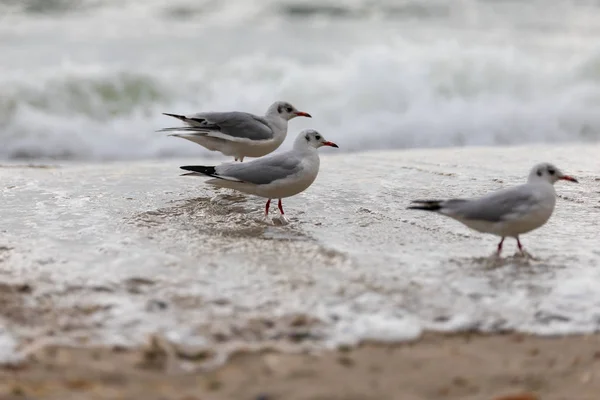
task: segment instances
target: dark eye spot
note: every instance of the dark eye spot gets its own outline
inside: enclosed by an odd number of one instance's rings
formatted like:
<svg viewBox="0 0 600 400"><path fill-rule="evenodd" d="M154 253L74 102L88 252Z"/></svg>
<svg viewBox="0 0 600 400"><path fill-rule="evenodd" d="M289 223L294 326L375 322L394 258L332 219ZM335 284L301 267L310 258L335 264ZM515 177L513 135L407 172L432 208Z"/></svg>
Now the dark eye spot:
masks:
<svg viewBox="0 0 600 400"><path fill-rule="evenodd" d="M291 113L293 109L292 107L288 106L287 108L286 106L286 111L289 113Z"/></svg>
<svg viewBox="0 0 600 400"><path fill-rule="evenodd" d="M278 106L277 110L279 114L281 114L283 109L283 106L279 105L281 106Z"/></svg>
<svg viewBox="0 0 600 400"><path fill-rule="evenodd" d="M556 171L552 168L550 168L549 167L548 172L550 175L554 175Z"/></svg>
<svg viewBox="0 0 600 400"><path fill-rule="evenodd" d="M308 143L310 140L308 133L306 136L305 134L305 138Z"/></svg>
<svg viewBox="0 0 600 400"><path fill-rule="evenodd" d="M537 172L537 176L541 177L543 174L542 170L540 169L538 169Z"/></svg>
<svg viewBox="0 0 600 400"><path fill-rule="evenodd" d="M321 140L321 136L320 135L316 135L315 138L317 140Z"/></svg>

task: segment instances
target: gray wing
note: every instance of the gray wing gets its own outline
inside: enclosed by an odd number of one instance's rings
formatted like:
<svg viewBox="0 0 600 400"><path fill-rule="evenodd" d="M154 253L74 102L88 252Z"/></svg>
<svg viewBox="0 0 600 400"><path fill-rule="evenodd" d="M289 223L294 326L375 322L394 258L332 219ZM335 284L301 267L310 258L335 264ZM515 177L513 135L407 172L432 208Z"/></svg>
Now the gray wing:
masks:
<svg viewBox="0 0 600 400"><path fill-rule="evenodd" d="M186 123L209 136L221 138L227 140L267 140L273 138L274 134L267 122L264 118L249 113L241 112L208 112L204 113L199 113L186 117Z"/></svg>
<svg viewBox="0 0 600 400"><path fill-rule="evenodd" d="M534 192L526 185L523 185L496 192L478 199L469 200L463 199L456 199L444 201L441 205L441 212L445 214L463 219L474 220L479 220L493 222L498 222L513 219L528 212L537 205L538 199Z"/></svg>
<svg viewBox="0 0 600 400"><path fill-rule="evenodd" d="M214 177L229 180L233 180L251 183L259 185L266 184L282 179L300 172L302 168L301 161L299 157L289 153L283 153L276 155L270 156L244 163L228 163L217 166L215 170L216 174Z"/></svg>

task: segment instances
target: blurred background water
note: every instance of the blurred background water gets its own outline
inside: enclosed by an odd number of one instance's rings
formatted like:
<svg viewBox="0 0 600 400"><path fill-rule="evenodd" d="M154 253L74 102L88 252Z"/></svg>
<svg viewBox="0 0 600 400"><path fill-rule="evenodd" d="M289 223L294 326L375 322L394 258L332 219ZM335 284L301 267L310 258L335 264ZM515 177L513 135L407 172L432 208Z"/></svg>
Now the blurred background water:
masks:
<svg viewBox="0 0 600 400"><path fill-rule="evenodd" d="M131 159L197 155L221 157L185 141L154 132L178 122L160 114L166 112L182 113L237 109L262 114L274 100L288 100L315 118L291 121L289 133L313 126L341 145L341 151L550 142L598 141L600 133L600 1L492 0L406 0L102 0L0 0L0 159L69 159L88 160Z"/></svg>

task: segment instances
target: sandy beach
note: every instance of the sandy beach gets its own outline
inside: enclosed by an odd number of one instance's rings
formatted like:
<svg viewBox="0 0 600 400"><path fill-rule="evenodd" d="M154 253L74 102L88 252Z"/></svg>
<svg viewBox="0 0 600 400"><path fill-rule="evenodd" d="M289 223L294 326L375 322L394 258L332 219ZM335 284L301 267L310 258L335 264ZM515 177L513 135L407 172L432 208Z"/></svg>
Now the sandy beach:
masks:
<svg viewBox="0 0 600 400"><path fill-rule="evenodd" d="M140 399L215 400L219 399L278 400L438 400L596 400L600 389L600 338L596 335L559 338L543 338L512 334L485 336L474 334L449 335L427 334L418 341L408 344L364 344L355 349L343 348L318 354L287 354L269 351L237 353L224 367L208 372L186 372L196 364L192 358L182 358L168 348L149 346L141 350L95 348L81 349L49 347L31 354L29 361L18 367L0 369L0 395L2 399Z"/></svg>
<svg viewBox="0 0 600 400"><path fill-rule="evenodd" d="M87 398L137 398L145 390L146 398L257 399L260 394L275 399L485 399L521 391L536 393L543 399L592 399L598 388L597 335L599 309L597 232L599 179L595 169L598 146L571 145L376 152L323 156L320 176L308 191L285 202L292 224L284 226L262 222L263 199L206 188L200 179L179 176L178 166L190 162L185 160L92 164L64 163L42 167L8 162L1 167L3 227L0 236L0 267L2 274L0 355L10 366L3 369L2 392L11 398L77 398L84 390ZM502 260L492 257L497 239L474 233L453 221L404 209L411 198L477 195L523 181L533 161L551 160L581 181L578 185L557 184L558 201L555 214L546 226L522 238L535 260L518 257L515 244L508 242ZM225 196L217 204L210 200L217 192ZM575 335L562 338L543 338L559 334Z"/></svg>

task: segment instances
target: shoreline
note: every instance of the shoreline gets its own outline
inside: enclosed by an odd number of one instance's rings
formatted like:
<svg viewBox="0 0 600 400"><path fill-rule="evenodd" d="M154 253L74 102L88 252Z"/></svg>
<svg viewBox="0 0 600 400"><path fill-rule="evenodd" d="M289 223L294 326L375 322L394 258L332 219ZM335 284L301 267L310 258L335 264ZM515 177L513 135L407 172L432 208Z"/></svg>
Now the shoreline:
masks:
<svg viewBox="0 0 600 400"><path fill-rule="evenodd" d="M115 348L78 348L54 346L43 347L32 353L22 364L0 368L0 394L3 399L31 398L54 400L71 398L102 399L180 399L319 400L323 399L350 400L424 400L433 399L462 400L593 400L600 391L600 335L578 335L550 338L511 333L486 335L475 333L449 334L426 333L417 341L400 343L366 342L354 348L344 347L334 351L324 351L317 354L292 354L273 351L248 351L234 353L224 365L212 371L193 371L194 360L178 358L153 346L135 349ZM173 362L180 365L172 369Z"/></svg>
<svg viewBox="0 0 600 400"><path fill-rule="evenodd" d="M536 153L547 151L554 154L557 147L566 151L587 151L591 148L600 149L600 140L598 141L570 141L551 143L542 142L503 144L492 145L478 144L459 146L404 147L391 149L381 148L335 151L328 149L320 150L320 158L325 159L330 159L365 156L370 158L379 156L389 158L395 155L406 156L411 161L417 156L429 156L434 153L438 154L463 153L467 155L476 152L489 153L493 155L514 151L532 151ZM153 157L119 158L92 159L80 158L20 158L0 159L0 169L7 168L53 169L57 168L95 166L106 167L112 166L119 167L130 165L148 165L157 164L166 165L172 163L176 177L180 163L204 163L208 165L215 165L234 161L231 157L225 156L218 152L208 151L199 147L198 154L194 155L173 155ZM291 149L287 147L282 147L270 154L275 154ZM535 160L542 161L546 159L535 156ZM259 158L246 158L250 162Z"/></svg>

